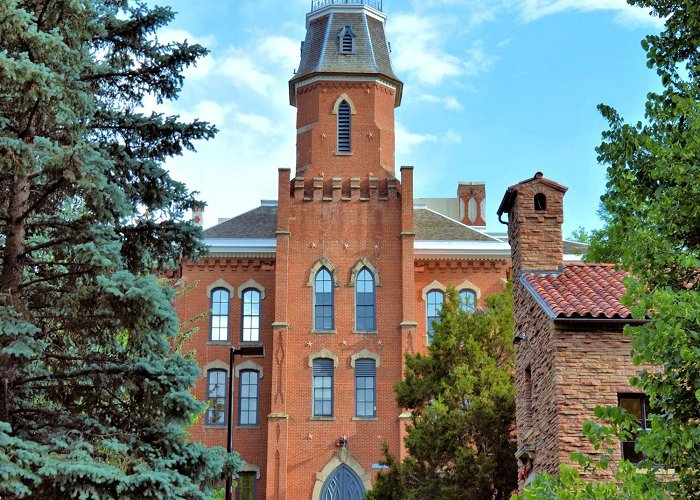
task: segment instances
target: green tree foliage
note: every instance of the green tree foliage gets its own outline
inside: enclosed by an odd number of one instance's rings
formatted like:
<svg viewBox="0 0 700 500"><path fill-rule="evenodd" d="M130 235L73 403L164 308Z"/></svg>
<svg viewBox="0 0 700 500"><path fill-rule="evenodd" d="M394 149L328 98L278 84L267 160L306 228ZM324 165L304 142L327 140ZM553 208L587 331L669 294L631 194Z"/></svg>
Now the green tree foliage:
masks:
<svg viewBox="0 0 700 500"><path fill-rule="evenodd" d="M506 499L517 486L517 472L514 437L515 393L513 382L513 316L511 285L505 290L486 299L487 309L470 314L461 311L459 294L452 288L448 289L432 343L428 347L429 355L407 356L406 378L395 386L399 406L413 412L405 443L410 456L400 463L385 449L385 463L390 469L379 474L375 487L366 497L372 499L434 498L449 499Z"/></svg>
<svg viewBox="0 0 700 500"><path fill-rule="evenodd" d="M126 0L0 0L0 345L0 498L202 498L210 482L219 481L223 470L234 472L240 461L235 455L189 442L183 427L203 408L188 391L200 373L195 363L171 348L179 329L171 303L172 293L152 276L184 257L196 257L201 248L198 229L182 219L184 214L197 200L161 167L163 160L193 147L193 141L213 137L214 128L203 122L182 123L175 117L137 112L145 95L161 101L175 98L182 84L182 70L207 52L202 47L185 43L159 44L155 31L174 17L168 8L153 8Z"/></svg>
<svg viewBox="0 0 700 500"><path fill-rule="evenodd" d="M648 65L661 77L662 91L647 95L645 122L626 124L613 108L601 105L600 110L610 124L597 151L600 161L608 165L607 193L602 197L605 228L594 233L587 260L613 261L632 272L627 284L627 302L636 318L653 318L643 326L625 328L625 332L633 337L633 359L636 364L657 366L658 370L642 370L632 383L649 396L654 413L651 417L651 431L638 434L636 447L647 457L646 469L637 470L622 462L615 473L626 476L621 491L629 498L700 498L700 49L700 3L695 0L628 0L629 4L651 8L655 15L665 19L665 29L659 34L646 37L642 43L648 57ZM629 432L629 416L613 408L601 408L598 413L610 426L589 425L591 437L598 444L606 434L623 435ZM585 482L563 484L558 484L578 493L593 486ZM652 463L675 474L657 477ZM638 497L630 496L642 484L648 492ZM546 484L545 479L524 497L537 498L529 494ZM613 498L604 494L593 498Z"/></svg>

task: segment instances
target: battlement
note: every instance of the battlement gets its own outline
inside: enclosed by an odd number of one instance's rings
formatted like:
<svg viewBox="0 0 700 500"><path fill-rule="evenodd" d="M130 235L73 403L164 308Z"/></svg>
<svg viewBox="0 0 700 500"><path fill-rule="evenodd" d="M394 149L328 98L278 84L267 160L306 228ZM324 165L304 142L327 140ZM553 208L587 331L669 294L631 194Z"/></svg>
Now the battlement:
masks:
<svg viewBox="0 0 700 500"><path fill-rule="evenodd" d="M351 177L347 178L337 177L320 177L306 178L298 175L291 182L291 195L294 200L331 202L350 201L386 201L398 199L400 191L400 182L394 177L383 178L373 177Z"/></svg>

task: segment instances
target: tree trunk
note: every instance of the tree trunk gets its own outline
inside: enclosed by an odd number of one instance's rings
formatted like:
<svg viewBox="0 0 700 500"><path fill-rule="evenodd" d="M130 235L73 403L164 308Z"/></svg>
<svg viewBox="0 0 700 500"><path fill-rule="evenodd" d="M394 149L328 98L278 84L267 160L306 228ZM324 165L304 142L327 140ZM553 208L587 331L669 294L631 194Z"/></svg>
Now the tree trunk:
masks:
<svg viewBox="0 0 700 500"><path fill-rule="evenodd" d="M17 294L22 284L26 245L26 214L30 192L30 180L27 175L18 180L10 190L10 198L8 216L9 221L6 227L6 235L4 255L0 277L0 293Z"/></svg>

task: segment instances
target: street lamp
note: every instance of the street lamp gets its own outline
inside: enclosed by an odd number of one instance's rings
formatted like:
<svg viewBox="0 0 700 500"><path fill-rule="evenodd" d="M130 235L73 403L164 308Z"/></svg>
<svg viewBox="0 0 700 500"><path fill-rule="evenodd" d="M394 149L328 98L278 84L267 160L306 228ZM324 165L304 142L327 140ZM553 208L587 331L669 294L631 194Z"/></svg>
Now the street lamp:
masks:
<svg viewBox="0 0 700 500"><path fill-rule="evenodd" d="M239 354L243 356L264 356L264 348L261 346L253 346L237 348L231 344L229 352L229 359L228 404L227 446L226 449L229 454L233 448L233 418L234 414L233 409L234 405L233 396L234 362L235 355ZM225 496L226 500L232 500L232 479L230 475L226 476Z"/></svg>

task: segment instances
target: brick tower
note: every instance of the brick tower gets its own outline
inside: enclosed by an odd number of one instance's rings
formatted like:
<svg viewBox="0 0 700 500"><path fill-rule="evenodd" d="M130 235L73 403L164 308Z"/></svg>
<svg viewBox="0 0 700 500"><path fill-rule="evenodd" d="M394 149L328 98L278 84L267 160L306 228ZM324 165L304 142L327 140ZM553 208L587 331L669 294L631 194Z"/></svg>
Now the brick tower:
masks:
<svg viewBox="0 0 700 500"><path fill-rule="evenodd" d="M297 153L295 177L286 169L280 169L276 247L276 266L271 379L272 389L267 441L267 498L360 498L371 485L372 464L381 460L380 445L385 440L395 454L400 454L402 429L392 387L401 376L404 352L415 339L414 306L411 293L413 289L413 242L412 169L402 169L401 183L394 175L394 108L400 104L402 84L393 73L384 28L386 19L377 0L364 0L351 3L330 0L314 2L306 19L307 35L303 43L299 70L289 83L291 104L297 107Z"/></svg>

